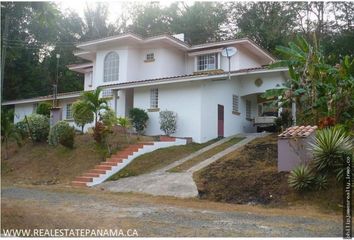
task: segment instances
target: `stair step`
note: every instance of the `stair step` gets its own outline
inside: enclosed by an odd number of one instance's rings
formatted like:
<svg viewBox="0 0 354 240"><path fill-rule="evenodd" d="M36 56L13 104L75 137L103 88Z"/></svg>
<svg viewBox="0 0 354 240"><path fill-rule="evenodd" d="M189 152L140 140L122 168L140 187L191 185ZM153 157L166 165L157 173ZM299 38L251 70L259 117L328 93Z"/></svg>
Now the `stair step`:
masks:
<svg viewBox="0 0 354 240"><path fill-rule="evenodd" d="M119 163L123 162L123 158L108 158L107 157L106 162L114 162Z"/></svg>
<svg viewBox="0 0 354 240"><path fill-rule="evenodd" d="M110 170L112 169L112 166L102 165L97 165L96 164L95 169Z"/></svg>
<svg viewBox="0 0 354 240"><path fill-rule="evenodd" d="M98 174L96 173L101 174L105 174L106 172L106 170L100 169L95 169L97 168L90 170L89 174L90 173L95 173Z"/></svg>
<svg viewBox="0 0 354 240"><path fill-rule="evenodd" d="M103 162L99 165L106 165L114 167L118 165L119 163L119 162L105 161L107 162Z"/></svg>
<svg viewBox="0 0 354 240"><path fill-rule="evenodd" d="M138 144L149 145L154 145L154 142L141 142Z"/></svg>
<svg viewBox="0 0 354 240"><path fill-rule="evenodd" d="M101 175L97 173L92 173L86 172L88 173L85 173L81 176L86 177L92 177L93 178L98 177Z"/></svg>
<svg viewBox="0 0 354 240"><path fill-rule="evenodd" d="M79 187L87 187L87 183L86 182L76 181L72 181L71 184L72 186Z"/></svg>
<svg viewBox="0 0 354 240"><path fill-rule="evenodd" d="M93 181L93 177L81 176L77 177L76 177L74 181L81 182L92 182Z"/></svg>

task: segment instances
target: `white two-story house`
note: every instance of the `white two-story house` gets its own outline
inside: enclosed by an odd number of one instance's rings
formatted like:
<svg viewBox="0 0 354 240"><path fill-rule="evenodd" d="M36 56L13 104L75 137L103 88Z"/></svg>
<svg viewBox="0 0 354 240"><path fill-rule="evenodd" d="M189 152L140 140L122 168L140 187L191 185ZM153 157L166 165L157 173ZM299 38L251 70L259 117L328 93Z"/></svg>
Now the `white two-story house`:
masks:
<svg viewBox="0 0 354 240"><path fill-rule="evenodd" d="M173 36L163 35L145 38L130 33L81 43L77 45L78 50L75 55L88 61L88 63L68 66L70 70L85 74L84 91L90 91L99 87L103 88L102 97L110 97L109 105L115 112L117 116L127 117L131 108L140 108L148 111L149 119L145 135L159 135L164 133L160 130L159 119L159 112L163 110L170 110L177 113L177 130L174 136L179 137L192 137L193 141L200 143L221 136L227 137L242 132L254 132L255 128L252 120L264 112L266 107L265 100L260 97L267 89L280 87L287 77L287 68L269 69L264 66L276 60L266 51L247 38L195 45L190 45L184 42L183 34ZM50 101L53 96L47 96L29 99L8 101L2 105L15 105L15 122L22 120L24 116L33 112L37 104L42 101ZM58 94L59 105L62 109L62 119L72 122L70 107L73 102L77 100L81 92ZM229 59L221 54L224 47L233 47L237 49L236 53Z"/></svg>

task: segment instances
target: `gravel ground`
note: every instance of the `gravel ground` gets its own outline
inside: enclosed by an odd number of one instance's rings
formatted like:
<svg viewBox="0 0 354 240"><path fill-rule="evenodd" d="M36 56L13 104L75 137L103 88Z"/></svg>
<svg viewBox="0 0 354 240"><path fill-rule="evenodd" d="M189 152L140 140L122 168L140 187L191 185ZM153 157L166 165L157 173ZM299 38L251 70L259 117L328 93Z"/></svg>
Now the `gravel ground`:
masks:
<svg viewBox="0 0 354 240"><path fill-rule="evenodd" d="M181 199L161 197L154 197L140 194L124 193L119 194L102 192L95 190L75 190L62 188L58 189L39 187L33 188L9 186L2 189L2 229L17 228L78 228L82 227L99 229L137 229L139 236L183 237L188 236L206 237L210 236L227 237L276 237L340 237L342 233L341 215L329 215L304 208L299 210L279 209L269 209L257 206L237 205L210 202L193 199Z"/></svg>

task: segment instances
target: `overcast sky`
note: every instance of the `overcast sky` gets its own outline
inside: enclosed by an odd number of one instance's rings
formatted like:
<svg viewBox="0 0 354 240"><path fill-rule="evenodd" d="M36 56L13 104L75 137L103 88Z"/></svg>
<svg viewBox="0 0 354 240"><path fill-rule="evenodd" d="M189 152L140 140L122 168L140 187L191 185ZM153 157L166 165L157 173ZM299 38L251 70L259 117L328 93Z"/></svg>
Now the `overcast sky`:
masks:
<svg viewBox="0 0 354 240"><path fill-rule="evenodd" d="M64 11L67 9L71 9L76 12L82 17L83 17L86 6L87 5L90 7L94 7L96 2L100 2L107 3L109 7L109 18L107 19L111 22L114 22L120 14L124 11L125 3L126 1L108 1L86 0L65 0L63 1L55 1L62 11ZM162 1L159 1L162 7L164 7L170 5L175 0L166 0ZM142 1L134 1L142 3L145 2L145 3L150 1L149 0L146 0ZM131 2L135 2L133 1L128 1ZM194 2L192 1L187 1L190 2Z"/></svg>

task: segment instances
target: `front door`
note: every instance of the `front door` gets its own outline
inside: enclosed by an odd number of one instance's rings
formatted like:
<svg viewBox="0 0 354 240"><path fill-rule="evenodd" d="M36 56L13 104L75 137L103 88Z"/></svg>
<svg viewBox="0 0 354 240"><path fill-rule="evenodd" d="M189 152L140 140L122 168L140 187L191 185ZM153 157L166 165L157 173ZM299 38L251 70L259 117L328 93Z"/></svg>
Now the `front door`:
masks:
<svg viewBox="0 0 354 240"><path fill-rule="evenodd" d="M218 105L218 137L224 137L224 106L222 105Z"/></svg>

